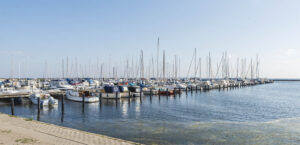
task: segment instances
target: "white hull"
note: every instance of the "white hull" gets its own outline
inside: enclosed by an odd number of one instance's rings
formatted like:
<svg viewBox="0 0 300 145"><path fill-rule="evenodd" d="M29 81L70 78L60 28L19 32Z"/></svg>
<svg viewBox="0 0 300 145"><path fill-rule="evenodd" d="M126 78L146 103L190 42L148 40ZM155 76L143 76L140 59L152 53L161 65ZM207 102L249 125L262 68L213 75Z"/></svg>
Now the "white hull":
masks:
<svg viewBox="0 0 300 145"><path fill-rule="evenodd" d="M146 90L148 91L143 91L143 94L147 95L151 95L151 94L150 90ZM158 94L158 90L152 90L152 95L157 95Z"/></svg>
<svg viewBox="0 0 300 145"><path fill-rule="evenodd" d="M75 101L77 102L81 102L83 101L83 97L79 96L77 92L75 93L76 92L72 92L68 91L66 94L66 98L69 100ZM88 96L84 98L84 101L87 103L91 103L100 101L99 100L99 98L97 97L92 97Z"/></svg>
<svg viewBox="0 0 300 145"><path fill-rule="evenodd" d="M58 104L58 101L52 97L51 97L44 99L40 99L40 104L41 106L56 105ZM33 95L29 97L29 98L33 104L37 105L38 103L38 98L40 97L36 97L34 93Z"/></svg>
<svg viewBox="0 0 300 145"><path fill-rule="evenodd" d="M122 94L121 96L122 93L102 93L102 98L107 99L116 99L117 98L118 99L122 97ZM116 95L117 95L117 96L116 97Z"/></svg>

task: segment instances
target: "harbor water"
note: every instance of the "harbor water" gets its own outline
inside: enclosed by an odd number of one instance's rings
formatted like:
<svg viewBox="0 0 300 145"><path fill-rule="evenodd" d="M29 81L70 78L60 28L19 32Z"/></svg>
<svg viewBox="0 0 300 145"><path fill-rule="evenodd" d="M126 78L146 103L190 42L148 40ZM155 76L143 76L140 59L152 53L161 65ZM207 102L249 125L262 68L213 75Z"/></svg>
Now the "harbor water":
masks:
<svg viewBox="0 0 300 145"><path fill-rule="evenodd" d="M132 141L145 144L298 144L300 140L300 82L277 82L269 84L239 88L204 91L195 91L173 96L144 96L141 98L121 99L116 101L115 99L107 100L103 99L101 103L86 103L82 109L82 103L65 100L64 113L61 113L61 99L57 106L50 107L44 106L41 110L39 118L40 121L81 130L105 135ZM20 104L15 104L15 115L27 118L37 119L37 106L25 101ZM9 103L1 102L0 108L0 112L10 114L11 108Z"/></svg>

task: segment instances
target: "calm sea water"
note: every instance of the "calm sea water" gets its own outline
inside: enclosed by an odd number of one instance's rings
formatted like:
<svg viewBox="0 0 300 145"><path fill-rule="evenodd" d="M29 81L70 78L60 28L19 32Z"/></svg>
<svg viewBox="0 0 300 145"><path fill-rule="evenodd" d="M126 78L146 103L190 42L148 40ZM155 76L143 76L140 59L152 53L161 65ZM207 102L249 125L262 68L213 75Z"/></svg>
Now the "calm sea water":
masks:
<svg viewBox="0 0 300 145"><path fill-rule="evenodd" d="M85 104L84 113L82 110L82 104L66 100L64 116L61 113L61 102L56 107L42 107L40 115L40 121L100 134L106 135L145 144L296 144L300 143L300 111L300 82L276 82L272 84L261 85L235 89L215 90L204 92L183 93L179 96L160 96L146 96L129 100L127 99L122 99L116 102L115 100L104 100L100 103ZM15 115L23 117L37 119L37 106L30 103L25 103L15 106ZM5 103L0 105L0 112L10 114L10 105Z"/></svg>

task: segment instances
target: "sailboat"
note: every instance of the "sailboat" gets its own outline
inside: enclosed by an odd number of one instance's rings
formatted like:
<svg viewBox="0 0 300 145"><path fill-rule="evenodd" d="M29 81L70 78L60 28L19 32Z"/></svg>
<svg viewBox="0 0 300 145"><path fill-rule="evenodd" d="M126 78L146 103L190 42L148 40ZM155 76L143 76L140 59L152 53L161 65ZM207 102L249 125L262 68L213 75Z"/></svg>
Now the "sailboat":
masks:
<svg viewBox="0 0 300 145"><path fill-rule="evenodd" d="M83 101L83 96L85 97L84 100L84 101L88 103L97 102L99 101L99 97L97 97L95 93L87 90L81 90L77 91L73 90L69 90L66 92L66 96L68 100L70 100L74 101L79 102Z"/></svg>

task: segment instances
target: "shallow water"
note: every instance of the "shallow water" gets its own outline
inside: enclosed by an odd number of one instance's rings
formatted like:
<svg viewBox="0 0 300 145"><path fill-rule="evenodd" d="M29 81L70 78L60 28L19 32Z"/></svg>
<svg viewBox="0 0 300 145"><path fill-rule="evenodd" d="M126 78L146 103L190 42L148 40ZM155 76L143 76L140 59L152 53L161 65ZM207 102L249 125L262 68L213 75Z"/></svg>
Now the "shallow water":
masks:
<svg viewBox="0 0 300 145"><path fill-rule="evenodd" d="M77 102L65 101L65 111L63 115L61 113L61 102L56 107L43 107L40 116L40 121L92 132L146 144L296 144L300 143L300 111L300 82L278 82L271 84L261 85L235 89L215 90L204 92L183 93L179 96L172 96L168 97L164 96L145 96L141 99L137 98L129 100L127 99L122 99L116 102L115 100L104 100L100 103L85 104L84 113L82 110L82 104ZM37 119L37 106L29 103L25 103L15 106L15 115L30 118ZM1 104L0 108L0 112L10 114L10 104Z"/></svg>

